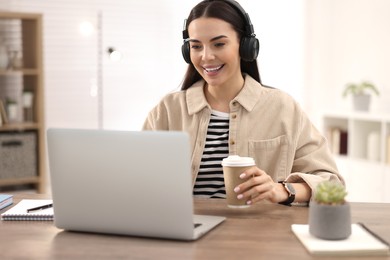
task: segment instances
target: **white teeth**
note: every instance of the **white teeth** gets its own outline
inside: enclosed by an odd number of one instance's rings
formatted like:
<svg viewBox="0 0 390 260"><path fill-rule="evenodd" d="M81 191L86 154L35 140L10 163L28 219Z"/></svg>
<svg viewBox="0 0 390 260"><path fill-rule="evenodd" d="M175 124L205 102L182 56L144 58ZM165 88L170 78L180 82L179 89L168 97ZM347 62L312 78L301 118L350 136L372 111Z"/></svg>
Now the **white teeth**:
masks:
<svg viewBox="0 0 390 260"><path fill-rule="evenodd" d="M217 71L222 68L222 64L221 66L214 68L203 68L207 71L205 72L213 72Z"/></svg>

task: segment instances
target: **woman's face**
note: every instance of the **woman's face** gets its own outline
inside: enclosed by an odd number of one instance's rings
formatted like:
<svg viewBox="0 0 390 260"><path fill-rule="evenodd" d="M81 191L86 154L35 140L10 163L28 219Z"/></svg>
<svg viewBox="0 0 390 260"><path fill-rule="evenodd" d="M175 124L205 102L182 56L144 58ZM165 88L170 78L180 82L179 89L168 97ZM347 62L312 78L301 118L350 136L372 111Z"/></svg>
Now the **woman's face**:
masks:
<svg viewBox="0 0 390 260"><path fill-rule="evenodd" d="M239 39L237 34L230 24L222 20L215 18L208 18L202 17L192 21L188 26L190 49L190 53L191 61L200 75L202 76L209 86L220 86L235 82L238 78L235 77L242 77L240 67L239 44Z"/></svg>

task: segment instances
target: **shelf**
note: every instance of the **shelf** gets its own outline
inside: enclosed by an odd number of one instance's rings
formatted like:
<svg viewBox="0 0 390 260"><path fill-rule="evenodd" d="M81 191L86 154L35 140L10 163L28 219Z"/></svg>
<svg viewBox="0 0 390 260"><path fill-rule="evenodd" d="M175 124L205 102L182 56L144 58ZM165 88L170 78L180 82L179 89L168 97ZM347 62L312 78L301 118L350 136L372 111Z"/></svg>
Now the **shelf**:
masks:
<svg viewBox="0 0 390 260"><path fill-rule="evenodd" d="M44 97L42 55L42 15L31 13L7 12L0 12L0 44L5 45L9 54L7 69L0 69L0 98L4 107L1 111L3 118L0 128L1 149L0 154L0 186L8 186L26 184L33 184L39 193L45 193L46 163L44 113ZM9 106L8 100L12 100L16 106Z"/></svg>
<svg viewBox="0 0 390 260"><path fill-rule="evenodd" d="M4 76L21 75L31 75L33 76L38 75L41 73L36 69L9 69L11 70L0 69L0 76Z"/></svg>
<svg viewBox="0 0 390 260"><path fill-rule="evenodd" d="M40 182L40 178L38 176L36 177L21 178L5 179L0 179L0 186L11 186L16 185L33 184L37 184Z"/></svg>
<svg viewBox="0 0 390 260"><path fill-rule="evenodd" d="M382 163L374 162L362 159L358 159L342 156L335 156L336 162L340 173L343 177L346 183L347 193L348 191L347 199L348 201L361 202L383 202L390 203L390 192L388 188L390 185L390 166Z"/></svg>
<svg viewBox="0 0 390 260"><path fill-rule="evenodd" d="M23 123L13 123L2 125L0 127L0 132L9 131L13 131L30 130L38 130L40 127L38 123L34 123L27 122Z"/></svg>
<svg viewBox="0 0 390 260"><path fill-rule="evenodd" d="M30 20L36 20L37 16L41 16L38 14L31 13L13 12L0 12L0 19L13 19Z"/></svg>
<svg viewBox="0 0 390 260"><path fill-rule="evenodd" d="M348 150L347 157L358 159L363 159L380 163L385 163L390 164L390 158L388 158L390 154L390 148L387 140L390 138L390 118L388 115L384 115L365 113L347 113L349 114L326 113L323 117L323 124L324 128L323 130L326 134L330 144L334 146L338 140L332 140L332 137L329 132L340 129L341 130L347 132L348 137L347 144Z"/></svg>
<svg viewBox="0 0 390 260"><path fill-rule="evenodd" d="M388 114L375 113L375 114L368 112L345 112L329 111L323 114L325 115L323 116L331 118L348 119L358 120L371 121L390 122L390 115Z"/></svg>

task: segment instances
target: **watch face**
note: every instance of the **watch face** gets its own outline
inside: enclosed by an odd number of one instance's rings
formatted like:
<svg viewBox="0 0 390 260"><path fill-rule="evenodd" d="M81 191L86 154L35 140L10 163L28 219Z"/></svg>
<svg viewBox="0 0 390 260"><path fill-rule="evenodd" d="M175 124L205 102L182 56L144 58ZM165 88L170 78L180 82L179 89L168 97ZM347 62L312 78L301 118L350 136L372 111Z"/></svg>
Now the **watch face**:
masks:
<svg viewBox="0 0 390 260"><path fill-rule="evenodd" d="M286 186L285 186L288 190L290 194L291 195L295 195L295 190L292 184L290 183L285 183Z"/></svg>

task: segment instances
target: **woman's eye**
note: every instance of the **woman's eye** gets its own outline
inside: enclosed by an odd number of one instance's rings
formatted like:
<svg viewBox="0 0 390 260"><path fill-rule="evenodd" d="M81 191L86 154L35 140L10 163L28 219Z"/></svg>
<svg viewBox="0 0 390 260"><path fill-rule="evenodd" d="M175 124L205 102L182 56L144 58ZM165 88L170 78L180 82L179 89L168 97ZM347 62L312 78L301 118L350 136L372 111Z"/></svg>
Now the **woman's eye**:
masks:
<svg viewBox="0 0 390 260"><path fill-rule="evenodd" d="M191 45L191 48L194 49L199 49L202 47L199 45Z"/></svg>
<svg viewBox="0 0 390 260"><path fill-rule="evenodd" d="M221 47L225 45L225 43L216 43L215 46L217 47Z"/></svg>

